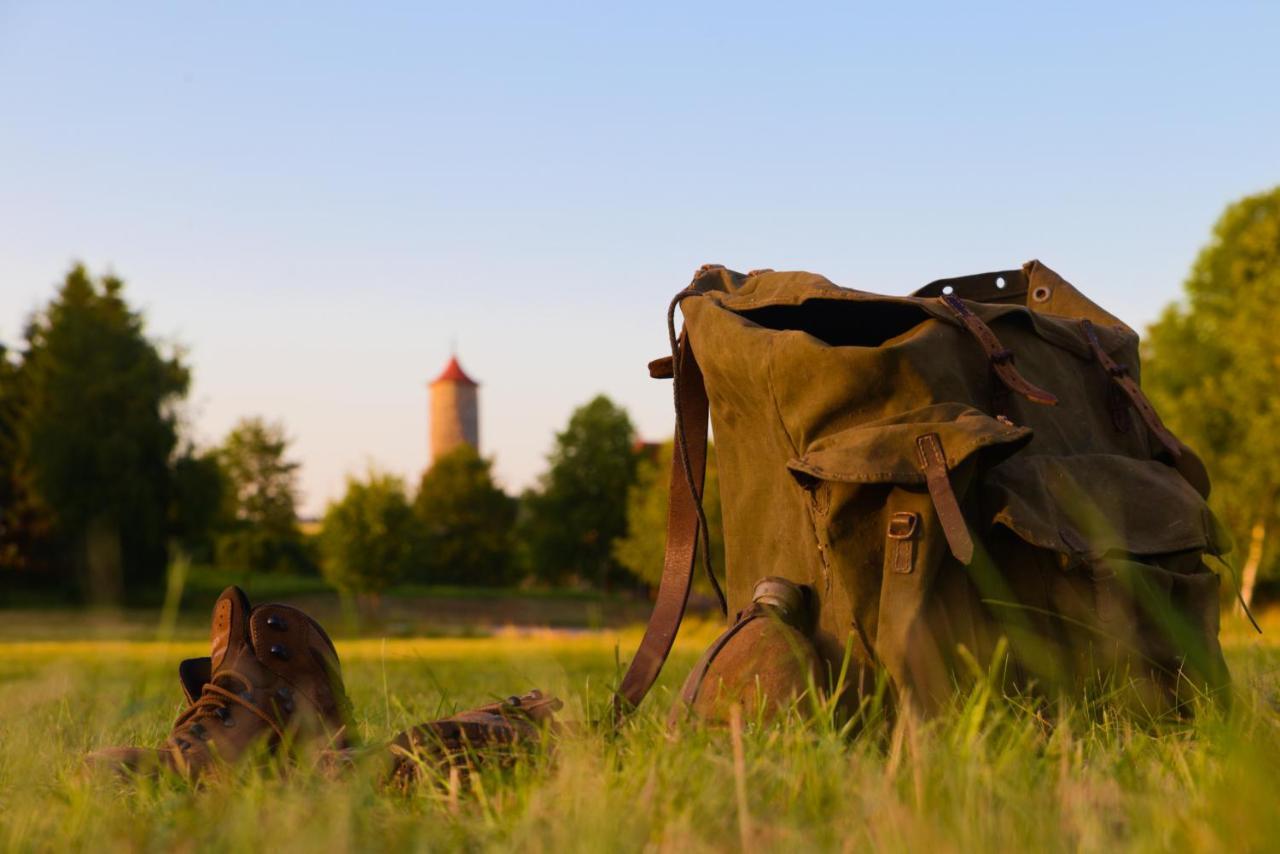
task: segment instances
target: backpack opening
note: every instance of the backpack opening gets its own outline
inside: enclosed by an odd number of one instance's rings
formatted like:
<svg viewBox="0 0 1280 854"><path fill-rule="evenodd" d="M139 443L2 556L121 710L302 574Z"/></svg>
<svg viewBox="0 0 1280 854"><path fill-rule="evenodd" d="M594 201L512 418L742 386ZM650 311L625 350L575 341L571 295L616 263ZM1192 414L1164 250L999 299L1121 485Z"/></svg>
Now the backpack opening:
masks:
<svg viewBox="0 0 1280 854"><path fill-rule="evenodd" d="M797 305L774 304L737 312L743 317L768 329L802 331L821 340L831 346L877 347L912 330L932 317L920 307L909 303L876 300L870 301L811 299Z"/></svg>

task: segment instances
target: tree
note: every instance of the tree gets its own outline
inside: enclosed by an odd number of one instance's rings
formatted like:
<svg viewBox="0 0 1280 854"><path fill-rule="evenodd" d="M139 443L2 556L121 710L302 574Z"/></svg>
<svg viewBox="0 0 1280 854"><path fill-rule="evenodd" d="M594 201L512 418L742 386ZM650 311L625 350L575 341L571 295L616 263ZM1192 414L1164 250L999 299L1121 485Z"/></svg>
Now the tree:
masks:
<svg viewBox="0 0 1280 854"><path fill-rule="evenodd" d="M51 522L48 515L31 494L21 451L20 423L25 409L26 395L20 363L9 358L8 350L0 344L0 572L23 573L26 580L38 575L44 567L39 552L41 545L47 545Z"/></svg>
<svg viewBox="0 0 1280 854"><path fill-rule="evenodd" d="M1280 509L1280 396L1276 395L1280 364L1280 246L1280 187L1230 205L1216 224L1210 243L1201 251L1184 286L1185 301L1169 306L1149 331L1145 345L1145 386L1168 424L1201 454L1214 479L1212 505L1245 548L1241 592L1247 603L1259 575L1277 569L1277 549L1273 546Z"/></svg>
<svg viewBox="0 0 1280 854"><path fill-rule="evenodd" d="M218 537L217 554L219 563L262 572L310 569L297 523L297 477L300 464L287 457L289 440L282 425L252 417L242 419L227 436L217 454L227 484L225 504L226 530Z"/></svg>
<svg viewBox="0 0 1280 854"><path fill-rule="evenodd" d="M599 396L574 411L565 430L557 435L549 458L549 469L540 481L538 490L526 493L521 528L532 571L539 577L554 584L570 578L592 581L604 588L627 575L613 555L613 542L626 533L627 495L635 476L637 461L634 446L635 431L627 413L604 396Z"/></svg>
<svg viewBox="0 0 1280 854"><path fill-rule="evenodd" d="M329 504L324 515L320 540L322 572L336 588L349 593L377 594L406 575L414 560L418 526L402 480L389 474L370 471L364 480L349 476L343 498Z"/></svg>
<svg viewBox="0 0 1280 854"><path fill-rule="evenodd" d="M189 446L175 460L173 466L173 497L170 513L170 527L172 536L190 557L204 563L214 560L217 531L224 521L224 512L229 485L216 450L199 453Z"/></svg>
<svg viewBox="0 0 1280 854"><path fill-rule="evenodd" d="M431 582L470 585L503 585L515 580L512 537L517 503L494 484L491 471L492 462L483 458L469 445L463 445L437 460L422 478L414 506L425 539L420 570L424 579Z"/></svg>
<svg viewBox="0 0 1280 854"><path fill-rule="evenodd" d="M627 534L615 542L614 555L621 565L652 587L660 581L664 564L667 512L670 488L669 483L674 443L670 439L660 445L650 446L638 465L636 477L627 497ZM722 578L725 564L719 485L714 449L709 447L703 502L703 508L708 521L714 567ZM710 594L712 588L700 570L695 576L695 587Z"/></svg>
<svg viewBox="0 0 1280 854"><path fill-rule="evenodd" d="M143 318L126 304L123 281L109 274L95 281L79 264L69 272L53 300L31 320L26 331L26 350L20 369L23 400L14 435L18 463L29 502L49 515L54 565L76 580L83 596L100 603L119 602L125 589L159 584L167 563L168 517L172 483L171 461L177 441L175 408L187 391L190 376L177 355L165 355L146 337Z"/></svg>

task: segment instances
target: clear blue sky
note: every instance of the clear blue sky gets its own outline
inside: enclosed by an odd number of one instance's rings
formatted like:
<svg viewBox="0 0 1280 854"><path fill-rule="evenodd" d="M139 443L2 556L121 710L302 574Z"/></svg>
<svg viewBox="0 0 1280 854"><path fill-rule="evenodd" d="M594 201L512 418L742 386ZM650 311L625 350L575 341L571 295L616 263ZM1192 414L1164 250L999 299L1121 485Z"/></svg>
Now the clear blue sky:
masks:
<svg viewBox="0 0 1280 854"><path fill-rule="evenodd" d="M1134 325L1147 324L1177 292L1193 257L1226 202L1280 182L1280 3L860 4L575 4L73 3L0 1L0 340L11 341L74 259L123 275L153 334L186 345L195 378L188 419L197 438L214 442L243 414L284 420L304 467L305 510L316 512L369 460L415 480L426 460L426 383L442 366L456 337L464 366L482 382L482 444L510 489L530 483L571 408L601 391L628 407L645 437L670 435L669 386L646 379L644 364L665 350L664 305L699 264L814 269L847 286L901 293L937 277L1004 268L1037 256Z"/></svg>

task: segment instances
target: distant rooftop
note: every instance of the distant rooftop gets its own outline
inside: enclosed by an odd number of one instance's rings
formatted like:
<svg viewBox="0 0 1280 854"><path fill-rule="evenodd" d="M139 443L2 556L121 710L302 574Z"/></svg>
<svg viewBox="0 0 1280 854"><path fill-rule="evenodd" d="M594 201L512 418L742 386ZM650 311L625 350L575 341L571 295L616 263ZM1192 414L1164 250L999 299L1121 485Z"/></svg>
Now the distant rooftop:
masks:
<svg viewBox="0 0 1280 854"><path fill-rule="evenodd" d="M456 382L477 387L479 384L468 376L460 365L455 354L451 358L439 376L429 384L432 385L443 382Z"/></svg>

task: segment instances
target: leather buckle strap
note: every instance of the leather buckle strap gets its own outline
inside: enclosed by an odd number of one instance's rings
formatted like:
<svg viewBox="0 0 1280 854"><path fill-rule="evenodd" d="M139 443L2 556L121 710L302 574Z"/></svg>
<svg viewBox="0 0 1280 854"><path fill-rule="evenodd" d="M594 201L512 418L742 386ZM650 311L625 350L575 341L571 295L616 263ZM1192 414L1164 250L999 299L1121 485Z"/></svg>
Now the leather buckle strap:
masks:
<svg viewBox="0 0 1280 854"><path fill-rule="evenodd" d="M685 611L691 586L701 526L698 507L705 481L709 407L703 377L686 332L682 333L677 344L677 352L671 365L677 383L676 398L679 428L676 432L670 481L664 565L654 607L641 642L614 696L614 720L618 721L644 698L656 680L669 654ZM668 366L657 360L657 369L651 368L652 375L661 376ZM688 472L684 466L685 458L688 462Z"/></svg>
<svg viewBox="0 0 1280 854"><path fill-rule="evenodd" d="M953 556L961 563L967 566L973 559L974 544L950 481L945 452L938 434L930 433L917 437L916 441L918 454L934 508Z"/></svg>
<svg viewBox="0 0 1280 854"><path fill-rule="evenodd" d="M992 330L959 298L953 295L943 295L939 299L957 318L966 330L975 338L986 353L996 377L1009 390L1021 395L1031 401L1043 405L1057 405L1058 400L1055 395L1031 383L1019 372L1014 363L1014 354L1004 346Z"/></svg>
<svg viewBox="0 0 1280 854"><path fill-rule="evenodd" d="M1177 439L1164 425L1151 403L1132 376L1128 368L1116 362L1103 348L1091 321L1083 318L1080 322L1081 328L1095 359L1107 373L1115 388L1119 389L1138 413L1150 431L1176 462L1182 455L1182 445Z"/></svg>

